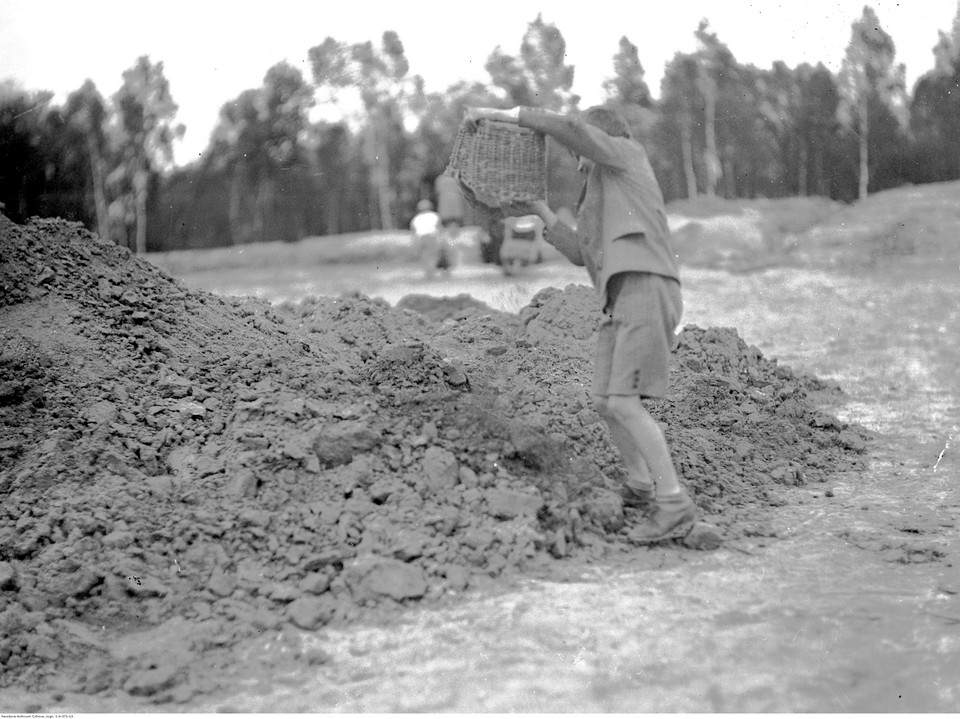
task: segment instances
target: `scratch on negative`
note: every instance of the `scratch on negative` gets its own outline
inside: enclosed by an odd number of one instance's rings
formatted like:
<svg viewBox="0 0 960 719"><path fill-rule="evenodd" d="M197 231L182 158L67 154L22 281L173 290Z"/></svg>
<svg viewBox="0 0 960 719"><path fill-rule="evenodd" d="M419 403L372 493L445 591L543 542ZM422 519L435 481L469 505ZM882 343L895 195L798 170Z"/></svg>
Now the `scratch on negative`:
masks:
<svg viewBox="0 0 960 719"><path fill-rule="evenodd" d="M934 474L936 472L941 461L950 445L950 440L953 438L950 435L947 440L943 449L939 454L933 470Z"/></svg>
<svg viewBox="0 0 960 719"><path fill-rule="evenodd" d="M39 109L43 104L39 104L22 112L18 114L13 116L14 120L26 115Z"/></svg>

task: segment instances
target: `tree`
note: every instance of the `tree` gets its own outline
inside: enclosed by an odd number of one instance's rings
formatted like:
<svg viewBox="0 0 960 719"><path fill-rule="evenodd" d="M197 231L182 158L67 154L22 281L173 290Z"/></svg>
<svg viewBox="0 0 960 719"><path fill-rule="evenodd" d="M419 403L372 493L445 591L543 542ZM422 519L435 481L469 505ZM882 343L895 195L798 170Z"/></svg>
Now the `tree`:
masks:
<svg viewBox="0 0 960 719"><path fill-rule="evenodd" d="M571 91L574 78L574 66L566 64L566 42L561 32L554 24L545 22L539 13L535 20L529 23L522 38L518 56L509 54L498 45L488 57L484 67L490 76L493 91L501 98L491 104L512 107L520 105L543 108L561 112L570 112L577 108L580 98ZM579 190L576 173L569 173L571 158L569 153L551 141L547 146L547 181L554 204L575 205ZM502 232L502 223L495 221L486 228L496 238Z"/></svg>
<svg viewBox="0 0 960 719"><path fill-rule="evenodd" d="M540 13L537 18L530 23L522 39L519 56L508 55L498 46L488 58L485 68L490 75L492 84L504 92L510 107L520 105L538 107L564 112L576 108L580 97L571 92L574 76L574 66L565 64L566 44L562 34L554 24L544 22Z"/></svg>
<svg viewBox="0 0 960 719"><path fill-rule="evenodd" d="M315 86L330 91L331 100L338 101L336 90L351 88L358 92L363 109L361 124L365 156L371 188L371 199L376 204L369 209L371 217L379 216L379 225L385 229L395 229L394 206L395 194L392 181L398 169L391 166L391 157L396 155L391 146L397 124L402 128L404 116L412 91L409 83L417 80L407 78L409 67L402 42L394 31L385 31L382 37L380 47L376 49L370 41L346 46L330 37L308 51Z"/></svg>
<svg viewBox="0 0 960 719"><path fill-rule="evenodd" d="M694 140L693 127L698 123L697 110L697 79L699 72L699 65L695 56L678 52L666 66L661 84L660 117L659 132L672 135L675 129L680 145L680 151L687 199L695 199L698 193L694 162Z"/></svg>
<svg viewBox="0 0 960 719"><path fill-rule="evenodd" d="M842 124L857 135L859 142L859 198L864 199L868 192L870 173L870 142L871 122L885 109L902 121L906 121L905 88L905 69L903 65L894 65L895 47L893 40L881 27L878 17L872 8L865 6L861 18L853 23L850 43L847 48L839 76L840 100L838 115Z"/></svg>
<svg viewBox="0 0 960 719"><path fill-rule="evenodd" d="M92 81L88 79L78 90L68 96L64 110L64 115L68 123L82 138L89 164L89 178L94 201L98 234L105 240L109 239L110 235L107 199L106 194L106 156L109 150L105 130L107 115L107 109L103 98Z"/></svg>
<svg viewBox="0 0 960 719"><path fill-rule="evenodd" d="M0 205L4 206L4 213L18 223L32 216L57 216L91 226L94 215L87 200L89 171L80 135L70 124L61 108L52 102L53 93L46 91L26 92L11 82L0 82Z"/></svg>
<svg viewBox="0 0 960 719"><path fill-rule="evenodd" d="M644 78L645 72L639 58L638 47L629 40L627 36L621 36L618 51L613 57L614 75L603 82L603 88L608 98L622 103L648 107L652 105L649 89Z"/></svg>
<svg viewBox="0 0 960 719"><path fill-rule="evenodd" d="M913 181L942 181L960 178L960 71L960 3L958 9L950 34L940 31L939 41L933 49L935 61L934 68L923 75L915 85L910 111L911 128L916 139L917 151Z"/></svg>
<svg viewBox="0 0 960 719"><path fill-rule="evenodd" d="M715 194L717 184L722 174L722 166L717 143L717 107L719 94L727 89L735 79L736 62L727 46L720 41L715 33L710 32L708 20L702 19L695 34L698 44L696 56L698 64L697 86L704 106L704 126L705 138L704 161L706 173L705 192L709 197ZM742 108L742 103L737 103L731 107Z"/></svg>
<svg viewBox="0 0 960 719"><path fill-rule="evenodd" d="M221 107L218 123L213 132L211 139L210 162L229 179L228 210L231 244L243 244L256 239L249 228L254 224L244 216L244 209L254 203L244 203L249 187L256 187L266 170L267 157L264 151L263 137L264 133L260 115L261 89L247 89Z"/></svg>
<svg viewBox="0 0 960 719"><path fill-rule="evenodd" d="M167 250L208 248L232 245L233 236L228 212L230 177L211 157L211 150L207 149L200 160L179 168L162 178L157 191L157 200L150 221L152 230L161 237L158 249Z"/></svg>
<svg viewBox="0 0 960 719"><path fill-rule="evenodd" d="M839 98L837 87L832 74L821 62L815 68L805 64L798 67L796 72L799 92L797 127L802 146L799 188L801 194L809 194L812 188L819 195L830 196L829 176L826 170L826 160L836 133Z"/></svg>
<svg viewBox="0 0 960 719"><path fill-rule="evenodd" d="M318 167L317 182L324 234L336 234L365 228L359 218L366 214L368 185L364 178L364 170L357 138L353 136L346 123L322 124L315 129L315 155Z"/></svg>
<svg viewBox="0 0 960 719"><path fill-rule="evenodd" d="M151 176L171 168L173 160L172 142L183 135L185 127L173 123L178 107L171 95L168 82L164 74L162 62L152 63L147 56L140 56L134 66L123 72L123 84L111 100L116 114L114 127L115 141L121 156L120 172L125 176L127 187L132 187L136 222L136 235L135 252L142 253L146 252L147 226L147 205Z"/></svg>
<svg viewBox="0 0 960 719"><path fill-rule="evenodd" d="M639 58L638 48L624 35L619 42L618 52L613 56L613 76L604 80L602 85L606 98L606 102L619 110L630 126L634 137L641 139L650 133L656 117L648 86L644 78L645 72Z"/></svg>
<svg viewBox="0 0 960 719"><path fill-rule="evenodd" d="M309 195L308 160L306 142L309 129L309 112L314 103L313 92L298 69L284 61L271 67L265 75L261 87L247 90L221 108L219 121L213 133L212 159L229 178L229 213L232 242L239 243L275 239L300 240L307 233L309 201L297 203L296 198L305 192Z"/></svg>
<svg viewBox="0 0 960 719"><path fill-rule="evenodd" d="M960 2L958 2L958 8L949 33L943 31L939 31L939 41L933 49L935 59L935 66L933 72L939 75L945 76L953 73L960 58Z"/></svg>
<svg viewBox="0 0 960 719"><path fill-rule="evenodd" d="M304 143L309 125L309 112L314 104L313 90L306 82L300 70L285 62L281 62L270 68L265 75L260 95L260 121L264 127L261 147L266 156L264 172L259 183L256 202L258 223L255 227L264 239L270 239L266 231L270 227L280 238L290 241L302 239L307 233L307 211L302 193L309 185L306 176L308 164Z"/></svg>
<svg viewBox="0 0 960 719"><path fill-rule="evenodd" d="M806 193L806 177L805 172L807 147L805 138L800 134L798 117L799 113L800 97L798 74L781 61L775 61L770 70L755 71L757 108L761 123L776 145L775 160L781 194Z"/></svg>
<svg viewBox="0 0 960 719"><path fill-rule="evenodd" d="M445 170L466 106L491 106L499 102L487 85L477 82L460 81L439 92L418 94L413 110L419 119L415 133L415 140L419 143L424 163L424 177L434 178Z"/></svg>
<svg viewBox="0 0 960 719"><path fill-rule="evenodd" d="M716 124L721 166L720 186L724 197L778 197L793 193L787 174L784 149L792 146L791 132L794 123L790 111L789 90L793 84L792 72L784 64L775 64L771 71L763 71L751 65L742 66L734 62L732 56L719 87Z"/></svg>
<svg viewBox="0 0 960 719"><path fill-rule="evenodd" d="M21 222L34 213L36 186L42 177L43 159L41 153L41 131L40 116L52 95L32 95L8 81L0 83L0 179L0 203L5 214L15 221Z"/></svg>

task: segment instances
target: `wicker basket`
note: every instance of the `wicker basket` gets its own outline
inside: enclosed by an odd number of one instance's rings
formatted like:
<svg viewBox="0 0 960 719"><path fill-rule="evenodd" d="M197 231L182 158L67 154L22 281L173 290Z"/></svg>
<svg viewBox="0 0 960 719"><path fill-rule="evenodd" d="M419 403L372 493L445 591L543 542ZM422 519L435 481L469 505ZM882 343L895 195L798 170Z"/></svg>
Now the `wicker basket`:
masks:
<svg viewBox="0 0 960 719"><path fill-rule="evenodd" d="M546 142L542 134L515 124L485 120L479 122L475 132L463 125L459 128L446 172L455 178L465 201L482 214L503 217L525 213L522 207L525 203L546 199Z"/></svg>

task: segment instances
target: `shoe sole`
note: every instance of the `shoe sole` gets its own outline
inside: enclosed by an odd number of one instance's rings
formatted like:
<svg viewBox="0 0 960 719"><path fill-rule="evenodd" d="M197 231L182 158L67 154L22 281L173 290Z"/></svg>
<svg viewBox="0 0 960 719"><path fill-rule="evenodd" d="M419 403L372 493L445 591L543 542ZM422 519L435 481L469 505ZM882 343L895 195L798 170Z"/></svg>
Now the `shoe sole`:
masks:
<svg viewBox="0 0 960 719"><path fill-rule="evenodd" d="M628 534L628 540L635 544L642 545L652 544L675 539L682 539L689 535L692 531L696 523L696 518L682 524L663 534L653 538L649 538L635 539Z"/></svg>

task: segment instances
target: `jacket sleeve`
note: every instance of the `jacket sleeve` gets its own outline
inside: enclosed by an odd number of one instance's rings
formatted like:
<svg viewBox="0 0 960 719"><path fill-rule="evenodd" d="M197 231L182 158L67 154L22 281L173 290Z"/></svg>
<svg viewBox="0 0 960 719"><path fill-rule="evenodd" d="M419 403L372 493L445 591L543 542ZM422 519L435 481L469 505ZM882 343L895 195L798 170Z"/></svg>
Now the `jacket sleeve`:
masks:
<svg viewBox="0 0 960 719"><path fill-rule="evenodd" d="M584 267L585 263L581 251L579 241L575 231L561 221L558 220L551 228L545 230L544 235L544 239L558 250L575 265Z"/></svg>
<svg viewBox="0 0 960 719"><path fill-rule="evenodd" d="M518 118L520 126L536 130L552 137L573 152L608 167L618 169L627 169L627 158L620 145L621 138L614 138L598 128L588 124L578 117L569 116L538 108L520 107Z"/></svg>

